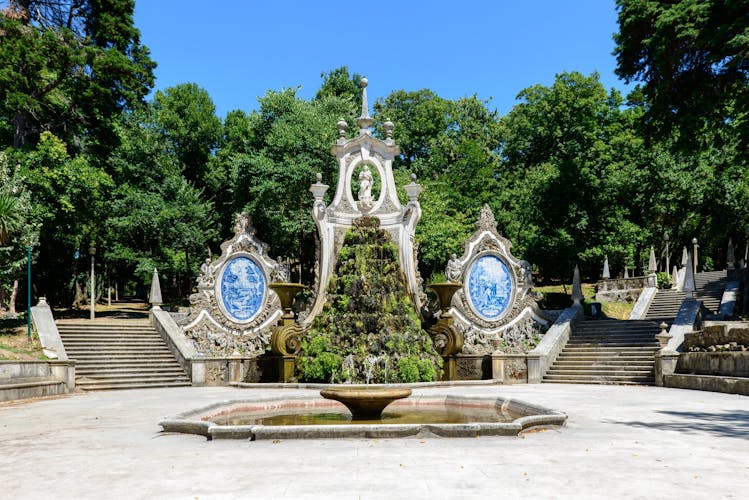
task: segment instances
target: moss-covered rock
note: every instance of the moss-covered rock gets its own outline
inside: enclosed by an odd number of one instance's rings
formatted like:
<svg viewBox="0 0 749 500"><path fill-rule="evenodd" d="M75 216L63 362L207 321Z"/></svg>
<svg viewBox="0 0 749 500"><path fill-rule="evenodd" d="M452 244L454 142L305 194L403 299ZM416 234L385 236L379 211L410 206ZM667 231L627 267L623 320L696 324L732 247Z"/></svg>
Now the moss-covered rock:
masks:
<svg viewBox="0 0 749 500"><path fill-rule="evenodd" d="M298 359L300 379L307 381L369 383L388 383L438 380L441 373L442 360L434 348L430 338L422 328L415 306L410 298L398 260L398 249L387 233L379 228L379 218L364 217L356 220L354 225L347 233L337 259L336 268L328 284L326 304L304 336L301 354Z"/></svg>

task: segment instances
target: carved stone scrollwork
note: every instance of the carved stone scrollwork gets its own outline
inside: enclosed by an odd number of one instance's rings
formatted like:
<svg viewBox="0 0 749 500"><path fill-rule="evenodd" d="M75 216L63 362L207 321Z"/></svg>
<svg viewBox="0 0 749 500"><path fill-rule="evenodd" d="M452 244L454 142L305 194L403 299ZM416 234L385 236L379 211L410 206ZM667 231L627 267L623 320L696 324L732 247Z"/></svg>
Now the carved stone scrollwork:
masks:
<svg viewBox="0 0 749 500"><path fill-rule="evenodd" d="M429 333L432 338L433 344L442 356L449 356L461 352L464 342L463 336L454 325L445 321L448 318L441 318L438 322L429 329Z"/></svg>
<svg viewBox="0 0 749 500"><path fill-rule="evenodd" d="M294 356L298 354L301 348L301 339L302 329L297 323L287 325L277 326L272 329L270 348L273 354L281 356Z"/></svg>
<svg viewBox="0 0 749 500"><path fill-rule="evenodd" d="M206 356L223 356L236 351L246 355L260 355L268 349L270 335L269 328L281 314L278 298L266 291L270 279L286 280L288 272L282 265L269 257L269 246L258 239L249 214L241 213L236 216L233 237L221 244L222 254L215 260L207 259L201 266L201 271L197 281L197 292L190 296L190 314L180 324L185 335L193 341L197 351ZM241 274L243 286L232 285Z"/></svg>
<svg viewBox="0 0 749 500"><path fill-rule="evenodd" d="M445 269L446 278L451 281L464 281L464 286L456 292L451 313L458 331L465 332L463 353L488 354L492 351L492 340L502 341L506 334L526 319L536 324L542 335L550 323L549 319L537 306L538 294L532 291L533 284L531 263L515 258L510 251L512 243L498 233L495 216L488 205L484 205L475 224L476 231L465 244L463 257L452 255Z"/></svg>

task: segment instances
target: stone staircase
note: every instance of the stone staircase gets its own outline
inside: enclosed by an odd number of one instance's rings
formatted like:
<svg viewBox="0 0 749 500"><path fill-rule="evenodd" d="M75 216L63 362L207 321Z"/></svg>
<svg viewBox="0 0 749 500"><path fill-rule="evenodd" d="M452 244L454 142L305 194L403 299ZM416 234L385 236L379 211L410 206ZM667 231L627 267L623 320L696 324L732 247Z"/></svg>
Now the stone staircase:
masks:
<svg viewBox="0 0 749 500"><path fill-rule="evenodd" d="M726 270L722 271L704 272L695 274L695 281L697 292L697 297L702 300L705 307L712 313L718 313L722 297L728 280Z"/></svg>
<svg viewBox="0 0 749 500"><path fill-rule="evenodd" d="M645 320L592 320L579 322L574 327L568 342L544 377L542 382L551 383L607 384L654 385L654 355L661 347L654 337L660 330L658 322Z"/></svg>
<svg viewBox="0 0 749 500"><path fill-rule="evenodd" d="M652 319L673 320L675 317L685 297L685 293L674 289L659 289L654 296L646 314L644 319Z"/></svg>
<svg viewBox="0 0 749 500"><path fill-rule="evenodd" d="M76 387L86 390L100 390L187 386L192 385L189 378L156 330L147 321L132 320L126 321L101 323L94 321L58 322L57 326L64 346L69 358L76 360Z"/></svg>
<svg viewBox="0 0 749 500"><path fill-rule="evenodd" d="M726 271L716 271L712 272L704 272L695 274L696 295L703 303L706 309L715 314L719 311L722 297L727 281L727 276ZM675 317L686 294L675 289L663 289L657 291L644 318L647 319L661 319L670 320Z"/></svg>

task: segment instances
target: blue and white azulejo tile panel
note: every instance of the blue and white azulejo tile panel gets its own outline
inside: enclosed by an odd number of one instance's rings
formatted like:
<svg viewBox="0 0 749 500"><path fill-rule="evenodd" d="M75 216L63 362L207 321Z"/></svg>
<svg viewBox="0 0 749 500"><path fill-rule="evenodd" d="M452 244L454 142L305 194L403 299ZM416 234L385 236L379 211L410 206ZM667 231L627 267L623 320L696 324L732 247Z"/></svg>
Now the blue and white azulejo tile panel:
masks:
<svg viewBox="0 0 749 500"><path fill-rule="evenodd" d="M513 281L508 267L501 259L494 255L484 255L475 260L469 270L467 284L468 295L472 306L479 315L486 320L490 321L498 319L508 307L512 299Z"/></svg>
<svg viewBox="0 0 749 500"><path fill-rule="evenodd" d="M256 262L248 257L240 256L232 259L227 263L222 272L220 282L221 302L225 311L231 319L237 322L243 322L252 319L260 310L263 305L266 286L265 276Z"/></svg>

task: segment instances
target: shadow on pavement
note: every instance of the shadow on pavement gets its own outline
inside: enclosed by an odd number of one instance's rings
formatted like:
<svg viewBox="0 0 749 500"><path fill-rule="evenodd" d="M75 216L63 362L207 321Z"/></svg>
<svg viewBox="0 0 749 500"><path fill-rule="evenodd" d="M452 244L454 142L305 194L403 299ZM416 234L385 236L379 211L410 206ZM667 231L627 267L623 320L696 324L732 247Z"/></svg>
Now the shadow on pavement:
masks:
<svg viewBox="0 0 749 500"><path fill-rule="evenodd" d="M695 412L661 411L656 412L673 417L673 421L665 422L650 422L640 421L620 422L608 421L612 423L636 427L676 431L688 433L705 433L715 436L749 439L749 411L741 410L719 412Z"/></svg>

